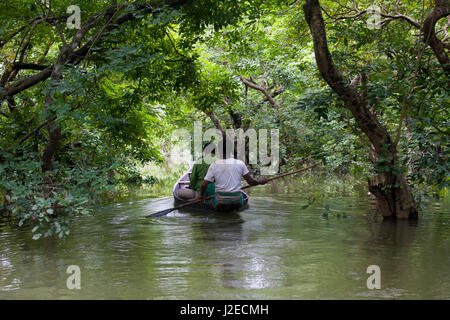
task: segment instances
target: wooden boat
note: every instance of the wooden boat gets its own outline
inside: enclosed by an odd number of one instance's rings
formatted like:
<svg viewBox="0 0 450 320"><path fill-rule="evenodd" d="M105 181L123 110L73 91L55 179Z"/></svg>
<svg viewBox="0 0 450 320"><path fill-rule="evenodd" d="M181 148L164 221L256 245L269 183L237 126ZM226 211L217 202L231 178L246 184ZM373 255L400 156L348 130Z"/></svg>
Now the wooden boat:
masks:
<svg viewBox="0 0 450 320"><path fill-rule="evenodd" d="M193 210L217 211L226 212L239 210L238 211L248 208L248 204L249 196L245 192L241 191L243 195L243 205L221 205L217 207L213 207L213 205L208 200L204 203L197 203L189 206L184 209L188 210ZM179 190L185 188L189 188L190 183L189 174L191 173L193 164L192 163L189 169L175 184L173 190L174 202L176 206L186 203L194 199L186 199L179 196Z"/></svg>

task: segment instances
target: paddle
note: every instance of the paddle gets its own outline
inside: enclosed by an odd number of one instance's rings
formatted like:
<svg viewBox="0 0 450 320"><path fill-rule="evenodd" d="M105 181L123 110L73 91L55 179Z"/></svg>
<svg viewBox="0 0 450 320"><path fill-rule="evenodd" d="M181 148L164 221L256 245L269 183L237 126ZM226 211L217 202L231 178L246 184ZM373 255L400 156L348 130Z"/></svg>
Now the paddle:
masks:
<svg viewBox="0 0 450 320"><path fill-rule="evenodd" d="M166 215L175 210L195 204L201 202L200 198L197 199L180 205L173 208L168 209L146 216L148 218L160 217ZM287 173L275 177L269 178L268 177L267 182L283 177L298 173L312 168L316 166L318 164L314 164L312 165L302 169ZM252 187L252 185L247 185L242 188L242 189L246 189ZM210 196L205 199L207 200L213 198L213 196Z"/></svg>
<svg viewBox="0 0 450 320"><path fill-rule="evenodd" d="M160 217L166 215L171 212L178 209L195 204L201 202L201 200L200 198L196 199L196 200L182 204L173 208L168 209L152 214L147 216L147 218ZM206 199L210 199L214 196L209 196L211 197L207 197Z"/></svg>
<svg viewBox="0 0 450 320"><path fill-rule="evenodd" d="M305 171L314 167L318 165L316 164L314 164L305 168L301 169L291 172L280 175L270 178L267 179L267 182L269 182L276 179L287 176L298 173L304 171ZM248 186L245 186L241 189L244 189L252 187L251 185L246 185Z"/></svg>

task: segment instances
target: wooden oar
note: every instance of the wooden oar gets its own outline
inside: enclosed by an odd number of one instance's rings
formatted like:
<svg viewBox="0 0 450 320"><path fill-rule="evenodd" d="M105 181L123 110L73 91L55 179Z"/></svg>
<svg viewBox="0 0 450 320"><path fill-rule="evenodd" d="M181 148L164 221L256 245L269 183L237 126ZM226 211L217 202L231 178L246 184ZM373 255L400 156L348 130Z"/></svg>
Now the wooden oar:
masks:
<svg viewBox="0 0 450 320"><path fill-rule="evenodd" d="M201 202L201 199L199 198L197 199L180 205L173 208L168 209L152 214L147 216L147 218L160 217L166 215L171 212L178 209L195 204ZM213 196L209 196L211 197L207 197L206 200L209 199L213 198Z"/></svg>
<svg viewBox="0 0 450 320"><path fill-rule="evenodd" d="M147 216L147 218L151 218L164 216L173 211L185 207L193 205L202 201L199 197L198 199L180 205L173 208L167 209ZM314 164L305 168L288 173L283 174L275 177L269 178L268 177L267 182L283 177L298 173L312 168L316 166L318 164ZM247 185L242 188L242 189L246 189L254 186L250 185ZM213 196L210 196L205 199L207 200L213 198Z"/></svg>
<svg viewBox="0 0 450 320"><path fill-rule="evenodd" d="M270 178L267 179L267 182L269 182L276 179L287 176L301 172L305 171L314 167L318 165L316 164L314 164L305 168L301 169L291 172L280 175ZM252 187L251 185L246 185L248 186L245 186L241 189L244 189Z"/></svg>

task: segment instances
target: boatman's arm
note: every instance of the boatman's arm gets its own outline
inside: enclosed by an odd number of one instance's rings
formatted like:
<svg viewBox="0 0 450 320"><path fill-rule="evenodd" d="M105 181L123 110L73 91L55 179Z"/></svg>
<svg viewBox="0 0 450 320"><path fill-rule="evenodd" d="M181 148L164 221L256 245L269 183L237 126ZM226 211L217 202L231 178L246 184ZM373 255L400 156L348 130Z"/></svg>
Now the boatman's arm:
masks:
<svg viewBox="0 0 450 320"><path fill-rule="evenodd" d="M257 180L253 179L250 174L251 173L248 173L243 176L244 178L250 186L253 186L261 184L266 184L268 181L268 179L264 178Z"/></svg>

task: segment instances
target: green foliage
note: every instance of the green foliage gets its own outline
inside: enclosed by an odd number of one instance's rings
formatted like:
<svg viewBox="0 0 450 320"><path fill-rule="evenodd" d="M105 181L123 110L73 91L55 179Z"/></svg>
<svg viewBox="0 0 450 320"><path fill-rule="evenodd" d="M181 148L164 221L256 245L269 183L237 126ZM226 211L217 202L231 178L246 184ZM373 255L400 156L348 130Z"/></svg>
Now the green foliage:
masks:
<svg viewBox="0 0 450 320"><path fill-rule="evenodd" d="M157 181L154 177L142 175L137 169L145 163L162 161L159 149L168 142L173 123L185 118L184 113L171 109L171 102L176 95L194 85L199 73L192 41L194 34L203 28L200 24L211 17L190 16L190 8L156 7L151 14L130 3L118 0L118 5L125 4L120 14L132 14L135 19L122 25L93 30L89 34L94 43L89 52L95 59L86 59L74 65L66 64L62 70L62 80L42 82L14 96L14 109L5 100L0 107L0 161L1 165L0 194L4 199L2 210L17 220L20 226L31 225L35 238L57 235L61 237L69 233L69 222L73 217L91 212L93 207L132 188L154 185ZM67 2L52 0L52 13L35 1L1 3L1 17L6 27L1 29L0 38L3 42L0 50L5 59L0 62L1 71L6 72L19 58L17 54L24 40L29 40L25 62L40 64L52 63L58 57L61 37L51 23L40 22L33 28L20 29L38 14L59 16L66 14ZM49 134L56 127L61 127L61 137L52 160L53 171L42 173L42 156L49 140ZM85 0L76 3L82 10L82 22L99 10L106 8L106 3ZM68 42L77 30L66 29L61 22L60 27L65 38ZM36 71L22 69L21 75L26 76ZM222 25L232 17L222 14ZM54 119L52 128L38 125L47 123ZM19 30L18 36L10 38L14 30ZM189 114L193 108L185 106L184 111ZM52 104L44 103L51 96ZM235 11L240 8L230 2ZM182 31L189 25L189 32ZM101 40L95 33L102 34Z"/></svg>
<svg viewBox="0 0 450 320"><path fill-rule="evenodd" d="M279 129L281 164L289 168L302 166L304 161L320 161L327 172L369 176L374 172L405 173L419 200L448 187L449 176L448 165L448 80L430 48L422 48L417 38L417 31L401 20L390 21L377 30L368 30L364 14L349 20L345 8L353 8L353 1L321 1L325 16L329 46L335 63L349 80L362 73L369 80L356 86L367 98L370 110L395 138L399 131L398 162L393 164L391 158L381 156L373 163L369 155L371 145L339 98L324 82L318 72L300 1L228 1L195 1L152 2L152 10L144 10L141 4L117 0L119 14L134 16L128 23L110 26L106 17L100 19L104 24L89 31L86 37L91 45L88 57L61 67L62 79L43 81L16 94L12 101L1 101L0 109L0 194L4 213L11 215L22 226L33 227L34 237L68 235L70 220L75 216L89 213L97 204L129 193L132 188L149 188L174 181L140 173L147 163L161 164L170 144L171 131L180 128L191 128L194 120L205 120L205 112L213 111L225 128ZM50 14L37 0L11 0L0 3L0 72L7 76L17 61L45 66L56 62L63 44L61 33L68 43L77 31L65 28L63 22L59 23L61 34L55 24L48 21L33 24L32 19ZM410 2L383 1L383 7L390 12L399 10L419 22L423 14L420 7ZM42 173L42 159L54 128L61 128L61 136L52 160L52 171ZM105 10L110 2L81 0L76 3L82 10L82 23L99 10ZM271 105L262 92L244 86L241 76L263 86L271 93L279 91L274 98L276 105ZM67 1L53 0L52 15L66 15ZM19 70L16 79L36 74L36 70ZM356 2L361 10L374 3L364 0ZM417 56L424 52L416 75ZM401 114L407 118L400 127ZM413 77L415 86L410 90Z"/></svg>
<svg viewBox="0 0 450 320"><path fill-rule="evenodd" d="M220 30L208 30L200 47L202 58L208 61L207 68L226 69L230 81L241 75L252 80L256 83L283 87L283 92L275 99L282 105L275 108L265 101L261 92L248 88L238 81L239 86L225 104L221 103L224 85L218 101L211 102L214 111L228 128L234 126L232 113L239 115L243 128L279 128L282 164L294 167L306 158L321 160L328 170L343 173L363 174L369 176L376 172L391 172L396 175L401 173L405 174L416 195L432 194L448 186L448 79L443 72L432 51L417 40L417 32L405 20L394 20L384 25L379 29L371 30L366 26L367 15L358 16L353 19L336 17L349 16L343 6L333 1L321 1L326 22L328 40L333 59L341 71L350 79L363 73L369 81L358 85L357 89L367 97L370 109L387 129L394 140L400 129L400 139L397 147L400 160L392 165L392 158L381 157L373 163L369 155L371 144L359 128L349 111L343 107L340 99L325 84L318 73L312 53L312 45L305 33L308 29L303 17L300 3L283 7L257 19L245 19L239 24ZM383 6L387 12L399 11L417 21L422 21L421 7L405 2L386 1ZM357 1L360 10L376 3L369 1ZM423 56L416 76L417 57L423 50ZM400 128L400 117L404 113L407 119ZM408 95L414 75L416 77L412 93ZM350 1L344 1L349 9L355 5ZM236 90L241 91L236 98Z"/></svg>

